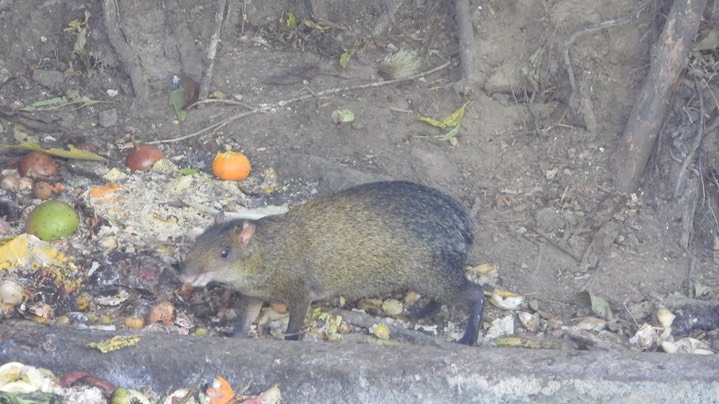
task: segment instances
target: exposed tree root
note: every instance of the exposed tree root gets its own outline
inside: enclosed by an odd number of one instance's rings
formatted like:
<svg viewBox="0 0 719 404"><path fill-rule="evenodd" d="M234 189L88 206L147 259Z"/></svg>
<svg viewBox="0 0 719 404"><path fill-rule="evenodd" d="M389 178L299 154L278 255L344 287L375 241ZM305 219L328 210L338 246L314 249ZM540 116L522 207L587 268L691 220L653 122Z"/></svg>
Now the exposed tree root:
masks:
<svg viewBox="0 0 719 404"><path fill-rule="evenodd" d="M107 29L108 38L118 55L123 65L129 74L135 96L142 100L149 98L149 84L139 56L131 47L124 38L119 25L120 11L117 0L102 0L103 15Z"/></svg>
<svg viewBox="0 0 719 404"><path fill-rule="evenodd" d="M687 55L698 29L707 0L675 0L669 13L662 33L651 50L651 66L643 87L634 106L617 151L613 156L613 165L616 190L623 193L632 193L637 189L651 153L654 148L671 96L673 87L681 72L687 66Z"/></svg>

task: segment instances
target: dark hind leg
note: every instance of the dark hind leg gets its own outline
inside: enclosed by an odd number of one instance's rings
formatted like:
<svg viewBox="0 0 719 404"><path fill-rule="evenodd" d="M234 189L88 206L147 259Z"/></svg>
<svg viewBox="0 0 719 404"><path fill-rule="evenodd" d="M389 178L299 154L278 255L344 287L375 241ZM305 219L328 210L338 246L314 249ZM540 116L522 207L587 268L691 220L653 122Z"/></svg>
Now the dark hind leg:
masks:
<svg viewBox="0 0 719 404"><path fill-rule="evenodd" d="M466 297L469 304L469 314L465 333L462 338L457 341L459 343L471 346L475 344L479 335L479 330L481 325L485 298L482 286L468 282L465 291Z"/></svg>
<svg viewBox="0 0 719 404"><path fill-rule="evenodd" d="M435 300L431 300L430 302L425 305L422 309L418 310L413 314L416 319L428 318L438 313L441 308L442 303Z"/></svg>

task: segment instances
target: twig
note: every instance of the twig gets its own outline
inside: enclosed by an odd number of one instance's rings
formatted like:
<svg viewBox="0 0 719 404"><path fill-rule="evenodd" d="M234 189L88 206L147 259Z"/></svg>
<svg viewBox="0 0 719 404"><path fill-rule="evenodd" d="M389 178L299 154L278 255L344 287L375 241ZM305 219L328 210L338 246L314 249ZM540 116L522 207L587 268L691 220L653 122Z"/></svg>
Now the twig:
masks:
<svg viewBox="0 0 719 404"><path fill-rule="evenodd" d="M210 45L207 54L207 58L208 62L205 73L200 86L199 97L201 99L205 99L209 93L209 88L211 84L217 50L221 37L222 30L227 14L227 0L218 0L217 4L217 8L214 19L215 27L214 31L210 39Z"/></svg>
<svg viewBox="0 0 719 404"><path fill-rule="evenodd" d="M686 282L686 291L688 295L691 295L691 290L694 285L693 279L696 272L697 260L696 256L690 252L690 260L688 266Z"/></svg>
<svg viewBox="0 0 719 404"><path fill-rule="evenodd" d="M694 156L702 141L704 133L704 113L705 115L704 101L702 89L698 79L695 79L695 86L698 94L699 110L699 120L697 124L697 132L686 157L681 166L678 174L674 192L676 198L683 190L683 187L682 187L689 164L693 161Z"/></svg>
<svg viewBox="0 0 719 404"><path fill-rule="evenodd" d="M707 127L705 131L707 133L719 128L719 116L717 116L707 123Z"/></svg>
<svg viewBox="0 0 719 404"><path fill-rule="evenodd" d="M688 180L683 188L683 195L678 199L677 204L681 209L681 229L680 236L678 241L680 245L685 251L688 249L692 235L694 231L694 218L696 214L696 210L698 205L699 193L699 182L697 178L692 178ZM697 177L701 177L700 173Z"/></svg>
<svg viewBox="0 0 719 404"><path fill-rule="evenodd" d="M531 228L531 230L542 238L546 240L549 244L572 259L578 263L580 263L581 259L560 245L554 242L550 236L542 230L535 228Z"/></svg>
<svg viewBox="0 0 719 404"><path fill-rule="evenodd" d="M10 109L3 106L4 107L0 107L0 117L14 123L18 123L32 130L43 132L52 132L65 131L65 129L58 126L57 124L45 119L32 117L28 112L28 114Z"/></svg>
<svg viewBox="0 0 719 404"><path fill-rule="evenodd" d="M394 15L404 3L404 0L392 0L390 1L384 1L385 6L385 10L383 14L378 18L372 30L372 35L378 37L385 37L385 31L390 23L395 21Z"/></svg>
<svg viewBox="0 0 719 404"><path fill-rule="evenodd" d="M241 30L240 32L243 36L245 32L245 24L248 20L247 11L247 0L243 0L242 7L242 15Z"/></svg>
<svg viewBox="0 0 719 404"><path fill-rule="evenodd" d="M392 85L406 82L416 80L447 68L451 65L449 61L437 67L405 78L396 79L387 81L375 82L354 86L334 88L285 100L281 100L268 104L263 104L248 111L233 115L218 122L193 133L179 137L148 142L150 144L155 144L172 143L189 139L203 134L209 131L216 131L236 120L244 118L255 114L268 112L274 109L281 108L294 103L348 91L354 91L358 90Z"/></svg>
<svg viewBox="0 0 719 404"><path fill-rule="evenodd" d="M571 94L569 98L569 105L575 113L579 111L579 107L577 99L577 86L575 77L569 55L569 49L579 36L592 33L605 29L628 23L636 19L639 15L650 2L646 0L636 5L631 13L622 17L617 19L604 21L590 26L579 29L570 34L563 46L562 52L564 63L566 68L571 89Z"/></svg>
<svg viewBox="0 0 719 404"><path fill-rule="evenodd" d="M368 329L377 324L385 325L390 330L391 334L405 338L414 344L419 345L429 345L452 350L459 349L460 345L429 336L421 332L390 324L386 321L380 318L375 317L363 312L336 308L329 311L333 314L342 316L345 321L356 326Z"/></svg>
<svg viewBox="0 0 719 404"><path fill-rule="evenodd" d="M455 0L455 16L457 23L457 28L459 48L460 67L462 72L462 78L452 86L458 94L469 95L473 89L476 81L475 74L476 67L474 62L475 40L473 28L471 20L471 14L468 0Z"/></svg>
<svg viewBox="0 0 719 404"><path fill-rule="evenodd" d="M322 97L327 95L331 95L347 91L353 91L357 90L387 86L406 82L416 80L447 68L450 64L450 62L445 63L432 69L404 78L400 78L387 81L374 82L360 85L336 88L325 90L311 94L298 97L283 101L279 101L264 108L270 108L283 107L289 104L301 101L305 101L313 98Z"/></svg>
<svg viewBox="0 0 719 404"><path fill-rule="evenodd" d="M193 133L179 137L175 138L146 142L149 144L157 144L172 143L181 141L189 139L203 134L207 132L212 130L216 131L235 120L243 118L262 112L266 112L266 110L259 108L255 108L255 109L248 111L226 118L221 121L211 125Z"/></svg>
<svg viewBox="0 0 719 404"><path fill-rule="evenodd" d="M241 106L249 110L253 109L253 107L246 103L237 100L221 99L211 98L207 98L196 102L190 105L185 109L190 110L200 105L205 104L215 103L232 105Z"/></svg>
<svg viewBox="0 0 719 404"><path fill-rule="evenodd" d="M224 24L231 27L235 27L240 26L240 35L245 35L245 25L248 21L247 8L247 0L228 0L227 11Z"/></svg>

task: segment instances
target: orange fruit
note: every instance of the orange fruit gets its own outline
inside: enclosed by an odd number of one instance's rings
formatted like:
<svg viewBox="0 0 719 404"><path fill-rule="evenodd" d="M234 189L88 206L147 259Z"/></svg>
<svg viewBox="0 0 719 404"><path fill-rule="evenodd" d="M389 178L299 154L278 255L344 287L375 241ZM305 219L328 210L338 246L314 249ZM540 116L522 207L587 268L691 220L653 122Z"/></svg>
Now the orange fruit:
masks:
<svg viewBox="0 0 719 404"><path fill-rule="evenodd" d="M206 388L205 393L210 399L209 403L214 404L235 403L235 394L231 386L224 378L217 376L210 386ZM255 400L249 400L251 401L260 402Z"/></svg>
<svg viewBox="0 0 719 404"><path fill-rule="evenodd" d="M232 151L227 151L225 152L218 152L213 161L212 166L212 170L215 176L223 180L228 180L237 181L247 178L251 170L251 166L248 158L243 153Z"/></svg>

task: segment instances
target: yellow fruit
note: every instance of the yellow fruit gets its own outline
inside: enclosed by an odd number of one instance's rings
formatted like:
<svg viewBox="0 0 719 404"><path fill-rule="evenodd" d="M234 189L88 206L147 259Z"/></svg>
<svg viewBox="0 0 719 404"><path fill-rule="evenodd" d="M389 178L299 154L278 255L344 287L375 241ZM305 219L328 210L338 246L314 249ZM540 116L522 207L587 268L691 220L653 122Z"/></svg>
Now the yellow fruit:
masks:
<svg viewBox="0 0 719 404"><path fill-rule="evenodd" d="M228 151L224 152L218 152L213 161L212 168L214 175L220 179L225 180L239 181L247 178L251 170L251 166L248 158L243 153L232 151Z"/></svg>

